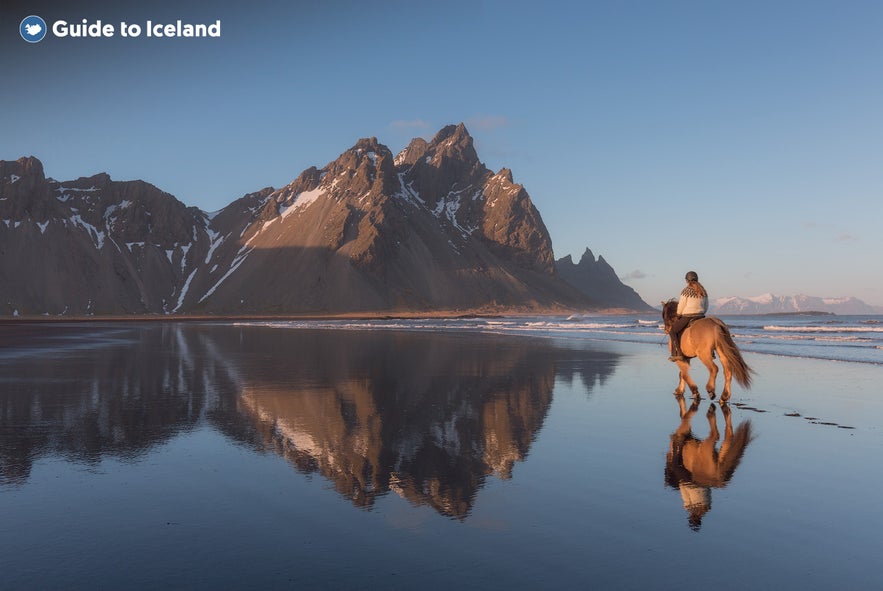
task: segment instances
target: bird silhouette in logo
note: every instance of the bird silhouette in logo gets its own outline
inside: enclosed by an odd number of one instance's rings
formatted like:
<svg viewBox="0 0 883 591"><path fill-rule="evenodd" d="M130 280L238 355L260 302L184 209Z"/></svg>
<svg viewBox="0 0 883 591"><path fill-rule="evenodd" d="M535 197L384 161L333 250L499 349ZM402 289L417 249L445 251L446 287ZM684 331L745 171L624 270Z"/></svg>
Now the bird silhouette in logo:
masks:
<svg viewBox="0 0 883 591"><path fill-rule="evenodd" d="M25 24L26 33L30 36L37 36L42 30L42 26L38 23L33 24Z"/></svg>

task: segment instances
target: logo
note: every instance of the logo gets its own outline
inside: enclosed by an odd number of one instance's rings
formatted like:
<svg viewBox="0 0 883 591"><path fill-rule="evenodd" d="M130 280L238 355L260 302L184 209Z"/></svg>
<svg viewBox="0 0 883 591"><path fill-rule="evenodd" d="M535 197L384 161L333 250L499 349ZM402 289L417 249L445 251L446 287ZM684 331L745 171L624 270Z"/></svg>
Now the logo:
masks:
<svg viewBox="0 0 883 591"><path fill-rule="evenodd" d="M32 15L22 19L20 26L20 33L23 39L30 43L36 43L42 41L47 32L47 27L45 22L40 16Z"/></svg>

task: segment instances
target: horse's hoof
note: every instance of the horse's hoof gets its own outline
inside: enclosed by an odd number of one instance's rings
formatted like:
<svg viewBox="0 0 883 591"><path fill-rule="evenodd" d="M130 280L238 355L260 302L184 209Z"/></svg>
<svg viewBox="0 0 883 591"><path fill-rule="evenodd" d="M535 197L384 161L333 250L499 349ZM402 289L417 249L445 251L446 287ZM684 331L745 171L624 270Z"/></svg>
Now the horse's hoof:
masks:
<svg viewBox="0 0 883 591"><path fill-rule="evenodd" d="M694 396L698 397L699 395L699 391L698 387L692 387L691 390Z"/></svg>

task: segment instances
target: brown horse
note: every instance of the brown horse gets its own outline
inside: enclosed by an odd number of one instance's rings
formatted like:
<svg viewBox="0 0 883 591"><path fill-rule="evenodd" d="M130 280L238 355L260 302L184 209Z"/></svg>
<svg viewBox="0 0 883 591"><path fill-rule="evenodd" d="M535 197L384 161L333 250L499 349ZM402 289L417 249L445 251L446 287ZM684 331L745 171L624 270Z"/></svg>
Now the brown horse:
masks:
<svg viewBox="0 0 883 591"><path fill-rule="evenodd" d="M725 379L721 400L726 402L730 397L730 386L733 375L738 383L747 389L751 387L751 375L753 371L746 363L733 340L725 323L716 317L705 317L692 322L681 334L681 350L686 359L677 363L680 369L680 379L675 395L682 395L687 384L695 397L700 392L689 374L690 358L698 357L709 371L709 378L706 386L706 390L711 399L715 399L715 384L718 368L713 359L713 353L717 352L723 366ZM666 333L668 333L677 315L677 301L663 302L663 310L662 314Z"/></svg>

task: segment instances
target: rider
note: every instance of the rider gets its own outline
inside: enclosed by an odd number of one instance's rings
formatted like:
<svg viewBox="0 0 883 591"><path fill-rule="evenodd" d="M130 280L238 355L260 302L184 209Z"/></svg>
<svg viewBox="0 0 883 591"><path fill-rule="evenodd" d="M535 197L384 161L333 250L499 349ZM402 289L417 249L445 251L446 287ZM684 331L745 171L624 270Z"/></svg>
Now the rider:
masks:
<svg viewBox="0 0 883 591"><path fill-rule="evenodd" d="M708 295L706 290L699 282L697 273L693 271L688 271L685 277L687 284L680 295L677 311L677 317L669 330L671 352L670 361L681 361L685 359L680 348L680 334L692 320L704 317L708 307Z"/></svg>

